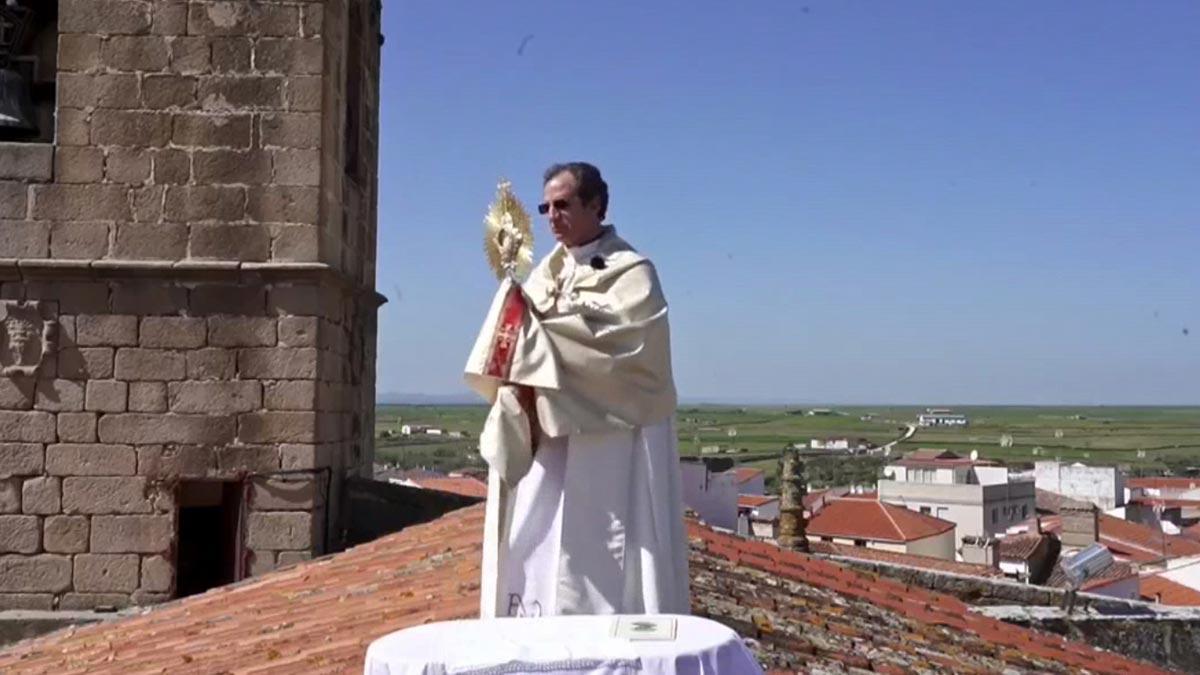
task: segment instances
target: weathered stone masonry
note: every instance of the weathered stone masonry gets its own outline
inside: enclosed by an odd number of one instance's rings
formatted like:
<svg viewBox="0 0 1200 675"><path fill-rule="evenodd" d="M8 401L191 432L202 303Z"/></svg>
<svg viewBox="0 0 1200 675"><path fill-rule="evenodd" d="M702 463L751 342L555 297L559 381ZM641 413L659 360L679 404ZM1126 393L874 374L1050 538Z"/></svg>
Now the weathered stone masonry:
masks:
<svg viewBox="0 0 1200 675"><path fill-rule="evenodd" d="M258 573L339 548L348 513L341 505L344 479L372 471L376 311L381 299L374 291L379 4L360 0L282 1L64 0L58 3L55 143L0 143L0 598L0 609L90 608L154 602L173 597L197 542L180 541L182 505L233 498L237 516L227 524L237 543L234 577Z"/></svg>

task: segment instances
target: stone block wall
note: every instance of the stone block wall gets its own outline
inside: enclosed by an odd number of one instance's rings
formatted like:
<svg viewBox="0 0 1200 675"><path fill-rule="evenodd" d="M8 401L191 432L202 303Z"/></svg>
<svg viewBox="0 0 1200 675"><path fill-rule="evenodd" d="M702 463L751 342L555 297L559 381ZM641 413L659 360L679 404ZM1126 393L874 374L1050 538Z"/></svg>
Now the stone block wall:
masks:
<svg viewBox="0 0 1200 675"><path fill-rule="evenodd" d="M55 145L3 144L0 151L0 218L6 219L0 235L0 257L106 260L320 261L321 217L319 206L321 156L341 153L322 137L324 52L346 47L321 40L326 4L318 2L226 1L60 0L56 138Z"/></svg>
<svg viewBox="0 0 1200 675"><path fill-rule="evenodd" d="M231 480L245 487L243 574L258 574L341 546L341 483L346 476L369 475L371 455L361 442L360 384L354 384L354 334L363 332L361 314L373 312L373 304L331 284L269 283L261 285L133 280L95 280L63 282L11 281L0 286L0 314L31 307L58 326L54 352L42 355L37 373L7 375L0 386L0 608L78 608L158 601L172 596L178 533L175 497L181 480Z"/></svg>
<svg viewBox="0 0 1200 675"><path fill-rule="evenodd" d="M0 608L91 608L163 600L177 592L180 485L195 480L231 481L242 490L240 574L256 574L340 547L346 523L343 483L348 476L371 475L376 313L380 301L374 287L375 122L358 133L359 163L347 180L344 108L350 8L368 30L358 32L360 102L377 115L378 5L360 0L59 0L55 143L0 144ZM358 208L347 211L343 194L350 181ZM361 234L347 247L347 231Z"/></svg>

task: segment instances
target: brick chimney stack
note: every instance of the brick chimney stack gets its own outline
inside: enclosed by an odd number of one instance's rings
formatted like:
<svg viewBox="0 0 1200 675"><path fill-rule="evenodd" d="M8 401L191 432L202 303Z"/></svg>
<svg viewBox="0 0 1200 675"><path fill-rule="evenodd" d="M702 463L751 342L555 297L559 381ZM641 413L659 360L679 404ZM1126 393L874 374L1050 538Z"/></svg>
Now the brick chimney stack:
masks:
<svg viewBox="0 0 1200 675"><path fill-rule="evenodd" d="M806 493L804 466L795 447L784 450L781 460L780 481L781 490L780 521L778 543L782 548L808 552L808 541L806 535L807 521L803 512L803 498Z"/></svg>

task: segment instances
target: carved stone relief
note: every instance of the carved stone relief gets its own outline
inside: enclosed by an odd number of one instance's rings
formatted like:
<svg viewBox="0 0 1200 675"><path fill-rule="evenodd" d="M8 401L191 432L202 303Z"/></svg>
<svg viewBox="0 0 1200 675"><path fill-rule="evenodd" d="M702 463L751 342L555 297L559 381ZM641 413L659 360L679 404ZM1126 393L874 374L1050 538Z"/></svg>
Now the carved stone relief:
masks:
<svg viewBox="0 0 1200 675"><path fill-rule="evenodd" d="M0 375L9 377L18 375L33 376L55 351L57 344L58 324L53 314L54 307L47 302L4 300L0 302Z"/></svg>

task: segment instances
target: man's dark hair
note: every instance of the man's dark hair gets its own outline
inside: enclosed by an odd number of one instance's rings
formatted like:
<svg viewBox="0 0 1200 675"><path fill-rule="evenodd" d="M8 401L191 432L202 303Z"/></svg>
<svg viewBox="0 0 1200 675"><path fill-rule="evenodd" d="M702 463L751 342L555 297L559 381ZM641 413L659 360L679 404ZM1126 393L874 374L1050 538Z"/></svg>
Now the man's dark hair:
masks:
<svg viewBox="0 0 1200 675"><path fill-rule="evenodd" d="M598 197L600 206L598 214L602 222L606 216L609 196L608 187L597 167L589 163L583 162L571 162L552 165L544 174L544 185L556 176L564 172L570 173L577 181L577 191L582 203L586 205Z"/></svg>

